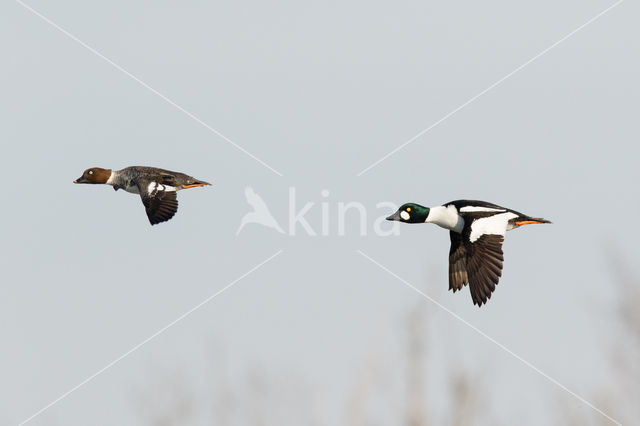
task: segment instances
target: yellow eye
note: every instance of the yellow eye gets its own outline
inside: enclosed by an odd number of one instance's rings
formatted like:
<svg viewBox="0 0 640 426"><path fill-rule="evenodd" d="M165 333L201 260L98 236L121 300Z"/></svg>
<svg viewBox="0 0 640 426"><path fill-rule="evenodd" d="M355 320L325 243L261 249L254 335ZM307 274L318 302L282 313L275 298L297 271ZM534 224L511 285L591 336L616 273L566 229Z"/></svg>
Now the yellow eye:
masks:
<svg viewBox="0 0 640 426"><path fill-rule="evenodd" d="M411 207L407 207L406 210L408 212L412 211L411 210Z"/></svg>

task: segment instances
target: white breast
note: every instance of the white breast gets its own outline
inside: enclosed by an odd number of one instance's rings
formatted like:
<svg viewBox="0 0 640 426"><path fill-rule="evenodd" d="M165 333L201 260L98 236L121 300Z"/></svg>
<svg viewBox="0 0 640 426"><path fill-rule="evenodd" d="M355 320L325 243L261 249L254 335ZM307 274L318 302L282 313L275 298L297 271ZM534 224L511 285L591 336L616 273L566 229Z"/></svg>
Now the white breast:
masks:
<svg viewBox="0 0 640 426"><path fill-rule="evenodd" d="M470 241L473 243L484 234L504 235L507 230L509 220L518 216L515 213L507 212L505 213L497 214L492 216L475 220L471 225Z"/></svg>
<svg viewBox="0 0 640 426"><path fill-rule="evenodd" d="M131 186L131 182L128 182L127 186L124 186L125 180L121 178L121 171L112 171L108 180L107 180L106 184L111 185L116 185L116 188L122 188L127 192L135 194L139 194L139 190L136 184L132 185Z"/></svg>
<svg viewBox="0 0 640 426"><path fill-rule="evenodd" d="M433 223L439 226L459 233L462 231L464 224L464 219L459 215L455 206L451 205L447 207L443 206L437 206L430 209L429 214L426 220L427 223Z"/></svg>

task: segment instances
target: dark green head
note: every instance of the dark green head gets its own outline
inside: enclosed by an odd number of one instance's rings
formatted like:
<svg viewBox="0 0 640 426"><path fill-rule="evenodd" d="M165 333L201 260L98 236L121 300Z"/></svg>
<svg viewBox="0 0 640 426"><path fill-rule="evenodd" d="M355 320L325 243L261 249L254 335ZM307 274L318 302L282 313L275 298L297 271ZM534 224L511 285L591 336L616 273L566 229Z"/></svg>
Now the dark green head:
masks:
<svg viewBox="0 0 640 426"><path fill-rule="evenodd" d="M397 221L409 223L424 223L428 217L430 209L421 205L413 203L406 203L401 206L394 214L385 219L392 221Z"/></svg>

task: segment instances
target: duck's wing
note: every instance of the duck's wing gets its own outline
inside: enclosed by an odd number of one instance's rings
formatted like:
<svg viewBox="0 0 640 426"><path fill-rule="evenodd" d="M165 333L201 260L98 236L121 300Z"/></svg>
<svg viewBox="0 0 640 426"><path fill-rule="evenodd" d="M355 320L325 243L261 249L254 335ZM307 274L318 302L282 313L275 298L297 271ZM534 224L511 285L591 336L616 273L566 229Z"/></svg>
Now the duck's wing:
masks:
<svg viewBox="0 0 640 426"><path fill-rule="evenodd" d="M139 192L149 220L152 225L167 221L174 216L178 209L178 204L175 187L170 186L150 180L138 180L138 186Z"/></svg>
<svg viewBox="0 0 640 426"><path fill-rule="evenodd" d="M466 265L467 253L466 247L463 243L461 233L450 231L451 246L449 256L449 289L455 292L460 289L469 282L468 278Z"/></svg>
<svg viewBox="0 0 640 426"><path fill-rule="evenodd" d="M466 270L473 302L479 306L487 302L499 281L501 275L504 260L502 246L504 240L504 236L499 234L483 234L472 242L469 238L469 234L465 235L463 234L463 238L467 253L466 260Z"/></svg>

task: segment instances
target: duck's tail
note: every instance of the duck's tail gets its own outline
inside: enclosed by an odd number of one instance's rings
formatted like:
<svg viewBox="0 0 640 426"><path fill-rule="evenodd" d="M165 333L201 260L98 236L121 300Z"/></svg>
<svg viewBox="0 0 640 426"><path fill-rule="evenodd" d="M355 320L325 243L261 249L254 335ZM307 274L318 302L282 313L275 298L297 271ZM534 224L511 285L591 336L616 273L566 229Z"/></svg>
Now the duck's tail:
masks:
<svg viewBox="0 0 640 426"><path fill-rule="evenodd" d="M541 218L533 218L525 216L526 217L521 217L513 219L513 223L514 227L517 227L525 225L534 224L552 223L551 221Z"/></svg>
<svg viewBox="0 0 640 426"><path fill-rule="evenodd" d="M182 189L186 189L191 188L203 186L210 186L211 184L205 181L193 180L195 181L189 182L189 183L182 186Z"/></svg>

